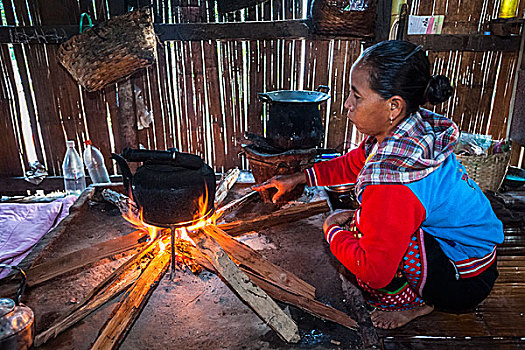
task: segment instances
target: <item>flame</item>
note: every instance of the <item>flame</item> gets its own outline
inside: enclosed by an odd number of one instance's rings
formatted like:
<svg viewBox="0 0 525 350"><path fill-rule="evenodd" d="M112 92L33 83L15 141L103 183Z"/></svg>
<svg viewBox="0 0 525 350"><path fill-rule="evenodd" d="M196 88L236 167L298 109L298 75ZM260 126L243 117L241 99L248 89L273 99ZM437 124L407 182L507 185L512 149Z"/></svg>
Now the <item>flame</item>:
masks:
<svg viewBox="0 0 525 350"><path fill-rule="evenodd" d="M178 228L175 229L175 241L173 244L177 245L180 240L184 240L195 246L195 244L188 234L188 230L196 230L210 224L215 224L218 213L210 214L213 209L207 212L209 198L207 186L205 186L205 190L198 200L198 209L194 216L192 221L177 224ZM136 207L131 197L128 202L128 210L123 212L123 218L137 228L147 232L150 237L150 242L154 242L158 236L160 238L158 243L159 245L159 254L170 250L171 248L171 238L167 230L163 233L163 228L154 226L146 223L143 219L143 212ZM179 259L179 255L176 247L175 254Z"/></svg>
<svg viewBox="0 0 525 350"><path fill-rule="evenodd" d="M159 251L162 252L166 251L169 245L171 244L170 237L166 235L166 236L161 237L161 238L159 241Z"/></svg>
<svg viewBox="0 0 525 350"><path fill-rule="evenodd" d="M123 213L123 218L126 220L138 229L141 229L149 234L150 240L152 243L161 231L162 228L147 224L143 219L142 209L138 210L130 196L130 200L128 202L128 210Z"/></svg>

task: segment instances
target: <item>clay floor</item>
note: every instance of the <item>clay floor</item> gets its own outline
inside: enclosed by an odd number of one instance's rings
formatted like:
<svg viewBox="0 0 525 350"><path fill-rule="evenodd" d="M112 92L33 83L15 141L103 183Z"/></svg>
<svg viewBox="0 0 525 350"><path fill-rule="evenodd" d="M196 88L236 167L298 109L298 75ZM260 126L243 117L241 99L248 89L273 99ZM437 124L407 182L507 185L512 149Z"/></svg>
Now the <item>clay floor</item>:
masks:
<svg viewBox="0 0 525 350"><path fill-rule="evenodd" d="M371 326L367 311L358 303L363 301L359 291L340 274L345 271L331 254L322 234L322 224L328 213L248 234L239 239L261 253L272 262L285 268L316 287L316 299L347 313L360 323L360 328L354 331L330 322L322 321L296 308L279 303L292 317L300 327L301 341L297 344L286 344L267 326L215 275L205 271L196 276L187 269L177 270L173 281L167 273L151 296L143 311L123 342L121 349L347 349L383 347L389 349L459 349L518 348L525 343L525 272L525 232L523 223L525 218L525 192L519 192L519 202L508 196L499 205L515 211L507 215L512 225L506 228L506 241L498 250L498 263L500 276L491 295L472 313L457 315L436 312L397 330L376 332ZM35 311L36 334L47 328L131 255L130 251L59 277L27 291L22 300ZM121 218L119 210L109 203L89 201L81 220L77 221L35 260L35 264L135 231ZM46 349L89 349L118 300L114 300L40 348ZM275 205L252 202L244 207L242 211L230 216L230 220L268 213L276 209ZM239 197L249 189L245 187L232 192L226 201ZM309 201L311 197L306 196L302 200Z"/></svg>
<svg viewBox="0 0 525 350"><path fill-rule="evenodd" d="M324 322L298 309L281 304L297 323L301 332L300 344L290 345L280 340L274 332L215 275L206 271L197 276L186 269L177 271L173 281L169 279L169 272L165 275L123 343L120 349L292 349L296 348L315 349L345 349L362 347L362 341L359 333L330 322ZM339 265L331 255L322 235L322 224L327 214L321 214L310 218L249 234L239 239L260 252L270 261L287 269L317 288L316 299L341 310L346 310L347 303L338 271ZM23 301L35 311L37 333L45 329L75 303L82 299L92 288L128 257L129 253L111 259L105 259L95 265L58 278L28 291ZM118 210L110 204L91 201L85 217L40 257L40 262L134 231L121 217ZM89 349L117 301L112 301L75 326L40 348L45 349ZM271 204L252 203L246 206L243 216L270 212L276 208ZM229 196L233 198L243 193L245 189Z"/></svg>

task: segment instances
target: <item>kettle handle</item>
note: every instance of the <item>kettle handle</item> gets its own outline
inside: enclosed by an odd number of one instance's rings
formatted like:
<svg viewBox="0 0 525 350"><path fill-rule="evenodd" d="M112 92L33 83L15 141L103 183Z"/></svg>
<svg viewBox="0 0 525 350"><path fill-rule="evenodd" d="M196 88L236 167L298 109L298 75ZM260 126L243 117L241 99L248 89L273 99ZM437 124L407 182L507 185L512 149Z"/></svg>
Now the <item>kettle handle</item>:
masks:
<svg viewBox="0 0 525 350"><path fill-rule="evenodd" d="M273 101L270 96L266 93L258 93L258 97L260 101L269 103Z"/></svg>
<svg viewBox="0 0 525 350"><path fill-rule="evenodd" d="M314 90L318 92L324 92L320 90L325 90L326 92L324 93L328 94L330 91L330 87L329 87L325 85L320 85Z"/></svg>
<svg viewBox="0 0 525 350"><path fill-rule="evenodd" d="M21 297L25 289L26 285L26 280L27 276L24 270L21 268L17 266L5 264L0 264L0 268L9 268L15 270L16 270L21 273L22 278L21 282L17 290L17 292L15 300L14 300L16 305L18 306L20 302Z"/></svg>
<svg viewBox="0 0 525 350"><path fill-rule="evenodd" d="M123 183L124 187L127 192L128 196L131 192L131 184L133 176L129 167L126 160L121 156L117 154L113 153L111 153L111 158L115 160L119 166L121 170L123 178Z"/></svg>

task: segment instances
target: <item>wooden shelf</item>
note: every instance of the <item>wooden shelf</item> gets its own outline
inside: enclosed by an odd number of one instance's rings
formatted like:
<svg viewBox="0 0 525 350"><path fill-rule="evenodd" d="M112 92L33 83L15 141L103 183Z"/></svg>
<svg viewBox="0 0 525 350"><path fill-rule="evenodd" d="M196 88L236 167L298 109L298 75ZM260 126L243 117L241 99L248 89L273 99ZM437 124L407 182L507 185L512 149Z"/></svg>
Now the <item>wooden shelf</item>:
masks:
<svg viewBox="0 0 525 350"><path fill-rule="evenodd" d="M155 24L155 29L161 41L176 41L221 40L264 40L281 39L299 39L304 38L314 40L349 39L358 37L349 37L318 35L314 33L308 20L284 20L280 21L254 22L204 23L164 24ZM473 34L469 35L455 35L445 34L443 35L408 35L408 40L414 43L423 45L426 50L439 51L503 51L518 52L520 45L520 36L502 36ZM31 44L58 44L78 33L78 26L72 25L65 25L61 26L24 27L12 26L0 26L0 43Z"/></svg>

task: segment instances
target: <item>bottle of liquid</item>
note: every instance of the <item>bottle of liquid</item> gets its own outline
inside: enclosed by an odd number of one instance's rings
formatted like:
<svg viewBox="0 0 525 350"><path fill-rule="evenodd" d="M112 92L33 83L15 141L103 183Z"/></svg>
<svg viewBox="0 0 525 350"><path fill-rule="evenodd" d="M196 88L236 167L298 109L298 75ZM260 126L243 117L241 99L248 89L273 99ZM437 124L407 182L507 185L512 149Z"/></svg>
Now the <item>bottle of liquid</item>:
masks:
<svg viewBox="0 0 525 350"><path fill-rule="evenodd" d="M109 183L110 181L108 173L104 163L104 159L102 154L97 148L93 146L90 140L84 141L87 146L84 151L83 155L84 163L87 169L92 182L93 183Z"/></svg>
<svg viewBox="0 0 525 350"><path fill-rule="evenodd" d="M79 195L86 187L84 168L82 160L77 152L74 147L76 143L73 141L66 141L67 149L65 157L62 166L63 174L64 178L64 182L66 193Z"/></svg>

